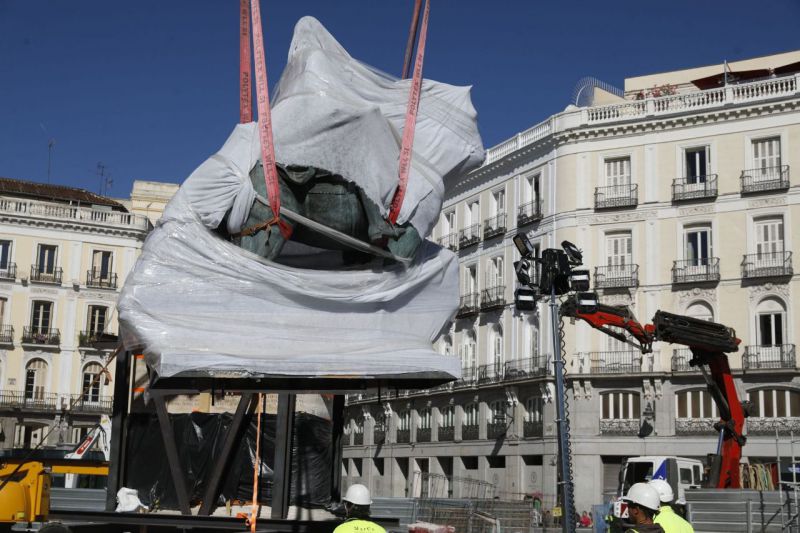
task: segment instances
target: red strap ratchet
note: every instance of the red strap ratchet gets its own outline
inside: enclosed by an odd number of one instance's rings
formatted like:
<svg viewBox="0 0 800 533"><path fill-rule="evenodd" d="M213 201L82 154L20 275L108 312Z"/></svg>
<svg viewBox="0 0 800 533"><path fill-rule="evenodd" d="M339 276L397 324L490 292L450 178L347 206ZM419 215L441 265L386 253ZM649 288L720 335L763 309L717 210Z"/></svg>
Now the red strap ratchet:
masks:
<svg viewBox="0 0 800 533"><path fill-rule="evenodd" d="M253 0L251 4L253 36L254 60L256 75L256 94L258 117L258 127L262 158L268 199L274 216L280 216L280 190L275 160L271 117L263 41L259 0ZM280 224L282 233L285 225Z"/></svg>
<svg viewBox="0 0 800 533"><path fill-rule="evenodd" d="M389 214L389 221L395 225L401 209L406 191L413 150L414 135L421 90L423 64L429 14L430 0L426 0L424 10L412 80L407 108L399 161L399 183L392 201Z"/></svg>
<svg viewBox="0 0 800 533"><path fill-rule="evenodd" d="M240 123L244 124L252 122L252 97L250 30L250 0L240 0L240 74L239 78L240 84Z"/></svg>

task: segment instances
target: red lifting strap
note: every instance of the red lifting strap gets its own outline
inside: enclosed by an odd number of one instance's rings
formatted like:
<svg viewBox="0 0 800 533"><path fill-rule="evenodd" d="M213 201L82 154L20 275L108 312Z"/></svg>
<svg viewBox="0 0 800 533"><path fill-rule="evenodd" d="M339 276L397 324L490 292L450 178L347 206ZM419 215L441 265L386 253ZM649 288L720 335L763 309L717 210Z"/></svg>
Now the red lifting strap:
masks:
<svg viewBox="0 0 800 533"><path fill-rule="evenodd" d="M413 74L406 114L399 161L399 183L391 204L388 220L394 225L397 221L403 202L406 191L412 156L415 128L421 90L423 64L429 14L430 0L426 0Z"/></svg>
<svg viewBox="0 0 800 533"><path fill-rule="evenodd" d="M240 0L240 74L239 78L240 84L240 123L244 124L252 122L252 97L250 30L250 0Z"/></svg>

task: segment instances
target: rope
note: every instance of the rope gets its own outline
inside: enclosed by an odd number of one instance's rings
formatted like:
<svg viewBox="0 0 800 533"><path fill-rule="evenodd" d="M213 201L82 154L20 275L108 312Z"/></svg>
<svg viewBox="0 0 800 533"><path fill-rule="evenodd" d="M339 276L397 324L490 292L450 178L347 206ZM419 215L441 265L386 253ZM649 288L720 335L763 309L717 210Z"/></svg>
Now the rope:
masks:
<svg viewBox="0 0 800 533"><path fill-rule="evenodd" d="M407 44L404 57L403 67L401 73L401 78L403 79L407 78L414 46L414 42L416 39L418 28L420 5L421 7L421 0L415 0L415 2Z"/></svg>
<svg viewBox="0 0 800 533"><path fill-rule="evenodd" d="M253 482L253 496L251 513L249 523L251 533L255 533L259 506L258 503L258 483L260 471L260 451L261 429L261 413L263 393L258 393L258 402L256 411L257 421L256 450L254 465Z"/></svg>

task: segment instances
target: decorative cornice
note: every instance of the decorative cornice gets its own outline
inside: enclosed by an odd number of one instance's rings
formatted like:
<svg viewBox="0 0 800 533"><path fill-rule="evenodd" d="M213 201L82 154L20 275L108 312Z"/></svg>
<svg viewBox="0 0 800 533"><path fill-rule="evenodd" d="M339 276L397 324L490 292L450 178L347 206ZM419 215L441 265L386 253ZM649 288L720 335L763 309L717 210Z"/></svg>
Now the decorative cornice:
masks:
<svg viewBox="0 0 800 533"><path fill-rule="evenodd" d="M600 433L606 435L637 435L639 431L640 423L639 419L600 419Z"/></svg>
<svg viewBox="0 0 800 533"><path fill-rule="evenodd" d="M717 433L714 429L714 425L717 419L705 418L675 418L675 429L676 435L713 435Z"/></svg>
<svg viewBox="0 0 800 533"><path fill-rule="evenodd" d="M715 288L704 288L696 287L689 290L679 291L677 293L678 300L680 304L685 306L689 301L693 300L702 299L707 301L710 303L716 303L717 297L717 293Z"/></svg>
<svg viewBox="0 0 800 533"><path fill-rule="evenodd" d="M792 432L796 434L800 432L800 417L763 418L757 417L751 417L746 419L746 433L750 435L769 435L774 436L776 433L786 435Z"/></svg>
<svg viewBox="0 0 800 533"><path fill-rule="evenodd" d="M749 287L749 295L751 302L766 296L777 296L785 300L790 298L790 289L788 283L773 283L769 282L762 285L754 285Z"/></svg>

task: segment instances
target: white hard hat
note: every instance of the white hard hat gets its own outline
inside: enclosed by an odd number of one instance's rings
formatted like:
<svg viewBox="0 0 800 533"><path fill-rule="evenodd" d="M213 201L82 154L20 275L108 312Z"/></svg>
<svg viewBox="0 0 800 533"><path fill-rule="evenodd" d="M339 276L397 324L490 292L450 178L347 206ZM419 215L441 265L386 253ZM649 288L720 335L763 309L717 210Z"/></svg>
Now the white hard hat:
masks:
<svg viewBox="0 0 800 533"><path fill-rule="evenodd" d="M369 491L367 487L361 484L354 484L349 487L343 499L345 501L357 505L368 506L372 504Z"/></svg>
<svg viewBox="0 0 800 533"><path fill-rule="evenodd" d="M674 499L674 493L672 488L669 483L662 479L654 479L649 482L650 487L651 486L658 492L661 503L671 503Z"/></svg>
<svg viewBox="0 0 800 533"><path fill-rule="evenodd" d="M647 483L639 483L633 484L623 498L624 501L630 502L653 511L658 511L660 507L659 495L655 488L654 488Z"/></svg>

